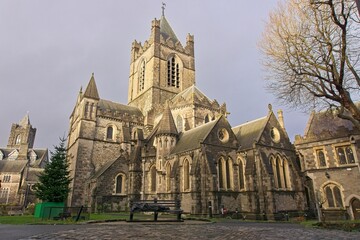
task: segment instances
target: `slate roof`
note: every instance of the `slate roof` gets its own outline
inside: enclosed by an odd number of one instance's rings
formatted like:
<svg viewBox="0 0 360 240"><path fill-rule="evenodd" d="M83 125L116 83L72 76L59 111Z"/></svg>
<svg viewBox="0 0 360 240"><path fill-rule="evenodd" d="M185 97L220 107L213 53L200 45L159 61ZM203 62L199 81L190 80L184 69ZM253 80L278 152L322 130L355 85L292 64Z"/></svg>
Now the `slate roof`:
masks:
<svg viewBox="0 0 360 240"><path fill-rule="evenodd" d="M165 17L166 16L162 16L160 20L160 34L163 36L165 40L170 37L170 39L175 40L173 41L177 42L179 41L176 35L172 29L170 25Z"/></svg>
<svg viewBox="0 0 360 240"><path fill-rule="evenodd" d="M100 99L97 88L94 77L94 74L92 74L92 76L90 80L84 93L83 97L91 98L97 100L99 100Z"/></svg>
<svg viewBox="0 0 360 240"><path fill-rule="evenodd" d="M179 140L174 148L171 153L174 154L200 148L200 142L204 141L213 128L221 118L218 118L217 120L209 122L200 126L184 132L180 134Z"/></svg>
<svg viewBox="0 0 360 240"><path fill-rule="evenodd" d="M163 115L159 123L159 127L158 128L156 134L173 134L178 135L178 133L173 117L170 109L168 105L167 105L164 110Z"/></svg>
<svg viewBox="0 0 360 240"><path fill-rule="evenodd" d="M171 102L175 103L175 102L183 100L192 100L194 96L201 101L207 100L210 104L211 100L203 93L194 85L193 85L189 87L176 95L171 99Z"/></svg>
<svg viewBox="0 0 360 240"><path fill-rule="evenodd" d="M14 173L18 173L22 172L26 165L28 161L26 160L1 160L0 163L0 172Z"/></svg>
<svg viewBox="0 0 360 240"><path fill-rule="evenodd" d="M348 136L354 134L359 134L360 132L354 126L350 121L340 118L328 111L322 111L316 113L314 112L311 114L304 134L304 138L311 138L312 140L317 139L322 140L327 138L342 137Z"/></svg>
<svg viewBox="0 0 360 240"><path fill-rule="evenodd" d="M239 144L241 147L241 149L245 149L252 148L254 141L258 141L265 126L268 120L268 116L263 117L240 125L233 128L232 129L238 140Z"/></svg>
<svg viewBox="0 0 360 240"><path fill-rule="evenodd" d="M134 107L106 100L101 99L98 104L98 108L99 108L102 110L109 110L114 112L117 111L121 113L126 113L130 115L134 115L138 117L142 117L143 116L141 110L136 107Z"/></svg>
<svg viewBox="0 0 360 240"><path fill-rule="evenodd" d="M32 151L34 151L37 156L35 163L40 164L44 159L47 155L48 150L46 149L28 149L28 155ZM3 158L3 160L7 160L9 154L15 150L17 150L19 153L19 149L9 148L0 148L0 152L4 155ZM16 159L14 160L8 160L11 161L20 161ZM35 165L37 164L33 164L31 165ZM29 156L27 156L28 157L29 159Z"/></svg>

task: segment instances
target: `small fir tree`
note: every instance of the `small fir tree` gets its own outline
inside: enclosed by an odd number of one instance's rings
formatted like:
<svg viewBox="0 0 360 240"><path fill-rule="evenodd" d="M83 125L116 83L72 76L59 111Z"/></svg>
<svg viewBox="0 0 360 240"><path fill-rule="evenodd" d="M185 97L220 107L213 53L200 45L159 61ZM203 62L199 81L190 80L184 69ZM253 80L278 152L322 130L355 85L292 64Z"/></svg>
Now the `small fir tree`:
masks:
<svg viewBox="0 0 360 240"><path fill-rule="evenodd" d="M66 139L60 137L60 142L58 146L55 146L55 152L51 152L50 163L47 164L43 172L39 176L39 182L34 185L35 193L36 196L43 201L48 202L62 202L66 201L68 194L70 190L69 186L71 179L69 175L70 171L68 169L69 165L66 158L66 152L65 143Z"/></svg>

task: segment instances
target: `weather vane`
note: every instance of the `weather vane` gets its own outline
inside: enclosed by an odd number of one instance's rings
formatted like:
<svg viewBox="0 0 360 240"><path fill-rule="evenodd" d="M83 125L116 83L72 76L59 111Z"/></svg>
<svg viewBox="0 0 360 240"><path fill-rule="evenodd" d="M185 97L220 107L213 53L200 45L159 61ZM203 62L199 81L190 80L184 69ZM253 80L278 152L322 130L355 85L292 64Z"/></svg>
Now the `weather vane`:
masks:
<svg viewBox="0 0 360 240"><path fill-rule="evenodd" d="M164 16L164 12L166 5L166 3L162 2L162 16Z"/></svg>

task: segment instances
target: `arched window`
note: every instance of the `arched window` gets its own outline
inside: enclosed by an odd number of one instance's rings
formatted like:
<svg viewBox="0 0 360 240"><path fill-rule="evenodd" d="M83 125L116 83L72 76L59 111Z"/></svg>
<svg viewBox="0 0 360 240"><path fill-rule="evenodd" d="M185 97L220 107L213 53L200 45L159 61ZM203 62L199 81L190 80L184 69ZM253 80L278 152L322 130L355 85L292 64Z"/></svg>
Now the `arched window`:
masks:
<svg viewBox="0 0 360 240"><path fill-rule="evenodd" d="M92 118L94 107L94 103L91 103L90 106L90 116L88 117Z"/></svg>
<svg viewBox="0 0 360 240"><path fill-rule="evenodd" d="M204 123L208 123L210 120L208 113L205 117L204 121L206 122Z"/></svg>
<svg viewBox="0 0 360 240"><path fill-rule="evenodd" d="M336 149L338 150L337 151L339 159L339 163L341 164L345 164L347 163L345 153L343 148L341 147Z"/></svg>
<svg viewBox="0 0 360 240"><path fill-rule="evenodd" d="M324 192L326 199L327 207L330 208L342 208L343 206L342 196L339 187L334 184L330 184L324 187Z"/></svg>
<svg viewBox="0 0 360 240"><path fill-rule="evenodd" d="M121 174L120 174L116 177L115 181L116 187L115 190L116 188L116 194L121 194L125 193L125 175Z"/></svg>
<svg viewBox="0 0 360 240"><path fill-rule="evenodd" d="M15 144L18 145L21 143L21 136L19 133L16 137Z"/></svg>
<svg viewBox="0 0 360 240"><path fill-rule="evenodd" d="M325 157L323 150L317 150L318 163L320 167L322 167L326 166L326 162Z"/></svg>
<svg viewBox="0 0 360 240"><path fill-rule="evenodd" d="M240 189L244 189L245 188L245 184L244 179L245 181L244 174L244 166L242 160L239 160L239 185Z"/></svg>
<svg viewBox="0 0 360 240"><path fill-rule="evenodd" d="M146 64L144 59L141 63L139 71L140 71L139 74L139 91L140 91L144 90L145 76L145 68Z"/></svg>
<svg viewBox="0 0 360 240"><path fill-rule="evenodd" d="M271 157L270 156L270 161L272 165L274 181L274 187L278 189L291 189L291 181L288 160L284 159L279 156L275 157L277 158Z"/></svg>
<svg viewBox="0 0 360 240"><path fill-rule="evenodd" d="M218 167L219 175L218 180L219 178L219 187L220 189L224 189L225 188L224 179L225 176L224 171L224 160L221 158L218 163Z"/></svg>
<svg viewBox="0 0 360 240"><path fill-rule="evenodd" d="M89 104L87 101L85 104L85 118L89 117L88 116L89 110Z"/></svg>
<svg viewBox="0 0 360 240"><path fill-rule="evenodd" d="M232 172L233 174L232 160L233 159L229 158L226 160L222 158L219 161L219 167L218 165L219 175L219 185L220 189L227 190L229 190L233 188L233 179Z"/></svg>
<svg viewBox="0 0 360 240"><path fill-rule="evenodd" d="M111 126L110 125L107 129L106 138L109 139L113 139L113 127Z"/></svg>
<svg viewBox="0 0 360 240"><path fill-rule="evenodd" d="M180 86L180 69L179 64L176 60L174 56L173 56L168 59L167 64L168 73L167 78L168 82L168 86L179 88Z"/></svg>
<svg viewBox="0 0 360 240"><path fill-rule="evenodd" d="M176 119L176 121L177 129L179 133L183 131L183 119L179 114Z"/></svg>
<svg viewBox="0 0 360 240"><path fill-rule="evenodd" d="M355 163L355 161L354 157L353 152L350 146L347 146L345 149L347 159L348 163Z"/></svg>
<svg viewBox="0 0 360 240"><path fill-rule="evenodd" d="M282 188L283 187L282 172L281 170L280 172L281 166L280 166L281 164L280 159L278 156L276 159L276 170L277 174L278 188Z"/></svg>
<svg viewBox="0 0 360 240"><path fill-rule="evenodd" d="M275 158L273 156L272 158L271 156L270 161L272 165L273 174L274 182L274 186L275 188L279 188L279 185L277 173L277 163Z"/></svg>
<svg viewBox="0 0 360 240"><path fill-rule="evenodd" d="M226 183L227 183L226 185L227 189L232 189L233 185L232 176L232 164L233 166L232 161L232 159L230 158L228 158L226 162Z"/></svg>
<svg viewBox="0 0 360 240"><path fill-rule="evenodd" d="M151 187L151 192L155 192L156 190L156 176L157 178L156 174L157 176L156 172L156 168L157 167L153 166L150 171L150 175L151 177L150 181Z"/></svg>
<svg viewBox="0 0 360 240"><path fill-rule="evenodd" d="M171 166L169 162L166 166L166 191L169 192L171 191Z"/></svg>
<svg viewBox="0 0 360 240"><path fill-rule="evenodd" d="M284 158L283 163L283 170L284 184L284 188L287 189L290 187L288 175L288 165L286 160Z"/></svg>
<svg viewBox="0 0 360 240"><path fill-rule="evenodd" d="M189 162L186 158L184 161L183 173L184 183L184 189L185 191L190 189L190 176L189 174L190 170L189 166Z"/></svg>

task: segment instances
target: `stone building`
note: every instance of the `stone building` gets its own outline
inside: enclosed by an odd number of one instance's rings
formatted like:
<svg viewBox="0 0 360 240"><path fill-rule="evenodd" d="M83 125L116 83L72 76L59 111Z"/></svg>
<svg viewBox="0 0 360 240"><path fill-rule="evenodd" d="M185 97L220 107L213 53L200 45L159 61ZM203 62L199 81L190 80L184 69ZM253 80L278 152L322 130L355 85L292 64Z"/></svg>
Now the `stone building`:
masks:
<svg viewBox="0 0 360 240"><path fill-rule="evenodd" d="M336 117L328 111L313 113L312 112L303 136L296 136L295 145L301 160L301 168L305 178L305 188L309 209L326 220L339 219L360 219L360 175L359 160L360 132L353 125L350 121Z"/></svg>
<svg viewBox="0 0 360 240"><path fill-rule="evenodd" d="M136 41L132 43L128 97L128 105L100 99L93 74L84 92L80 90L75 107L70 117L70 124L68 140L68 152L72 176L71 191L68 202L71 206L87 205L95 211L106 204L116 209L126 208L130 199L181 199L184 212L202 214L206 214L211 203L214 213L219 213L221 208L272 218L278 213L290 211L303 211L305 207L304 192L295 150L288 137L283 122L282 111L277 120L270 106L268 116L232 128L228 122L226 105L209 98L195 86L195 74L194 37L188 33L185 46L180 42L163 14L160 19L152 21L150 38L142 44Z"/></svg>
<svg viewBox="0 0 360 240"><path fill-rule="evenodd" d="M30 202L35 202L36 200L32 190L31 186L37 182L37 174L42 171L48 161L48 149L41 149L33 148L36 132L36 128L33 128L30 122L28 114L17 124L12 124L8 144L6 148L0 148L0 178L1 182L0 195L0 204L4 204L25 205Z"/></svg>

